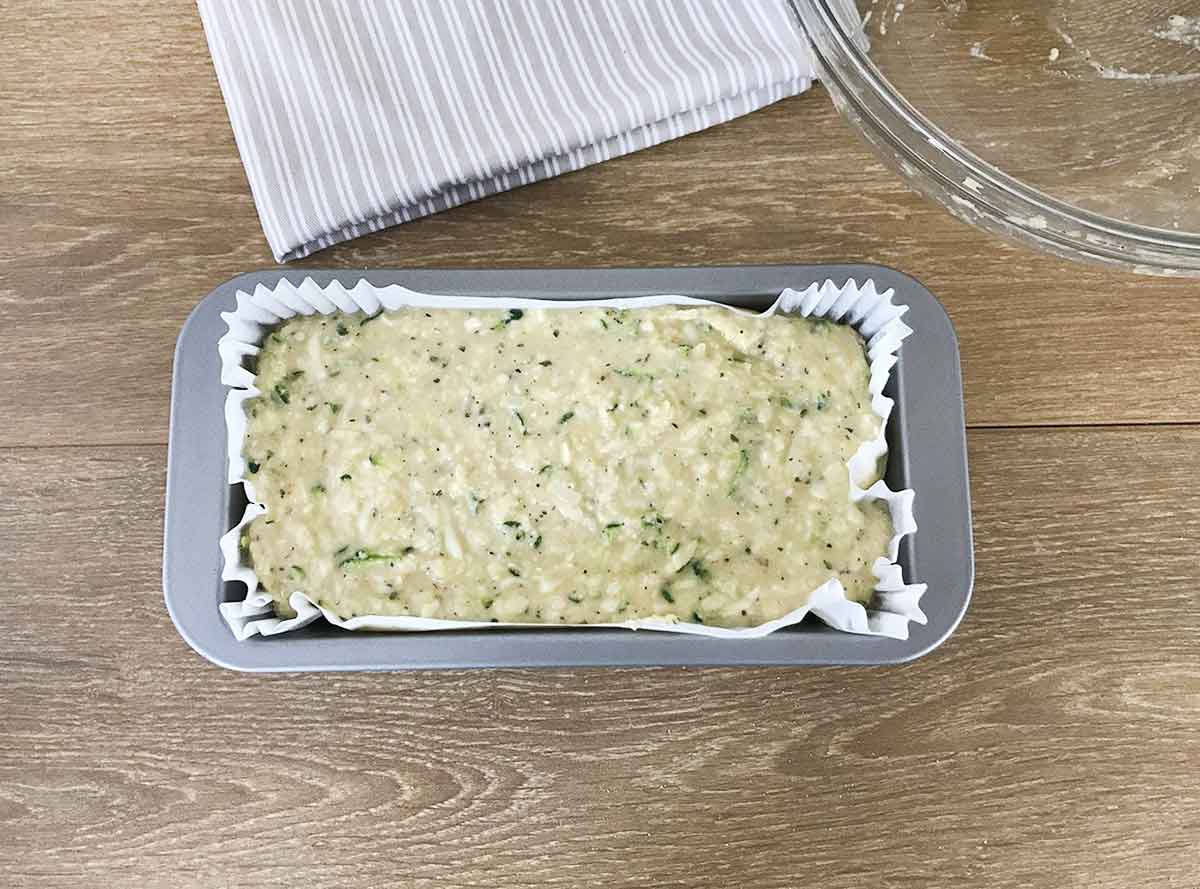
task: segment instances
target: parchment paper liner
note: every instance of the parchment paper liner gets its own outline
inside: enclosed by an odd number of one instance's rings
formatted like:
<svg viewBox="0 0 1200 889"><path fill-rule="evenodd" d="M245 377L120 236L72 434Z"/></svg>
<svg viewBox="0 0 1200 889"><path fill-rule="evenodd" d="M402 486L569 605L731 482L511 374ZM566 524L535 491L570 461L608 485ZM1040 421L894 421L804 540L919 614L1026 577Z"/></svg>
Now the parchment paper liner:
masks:
<svg viewBox="0 0 1200 889"><path fill-rule="evenodd" d="M242 528L267 509L257 502L242 453L247 424L242 403L258 394L255 375L245 366L247 357L257 355L262 337L281 321L297 315L367 312L408 307L450 309L575 308L598 307L633 309L665 305L717 305L731 312L750 315L755 313L689 297L672 295L579 301L446 296L421 293L398 286L376 287L363 279L350 289L336 281L323 288L308 278L297 287L284 279L271 290L260 284L253 293L238 292L236 311L221 314L229 330L218 342L222 383L231 388L225 406L229 484L243 483L249 503L239 523L220 538L224 581L242 581L249 591L243 601L220 604L221 613L239 641L257 634L275 635L303 627L322 615L332 624L348 630L415 631L528 627L532 625L398 616L361 616L345 620L314 604L303 592L292 592L288 602L298 615L287 620L275 616L270 595L260 590L256 573L242 557L239 541ZM833 578L812 591L807 604L775 620L750 628L729 628L652 618L619 623L553 626L623 627L727 638L756 638L801 621L809 611L837 630L906 639L909 621L927 622L919 603L927 585L905 583L897 559L900 539L917 530L913 514L913 490L891 491L881 479L865 490L858 486L887 452L885 430L894 402L882 394L902 342L913 332L901 319L908 307L893 303L894 290L878 291L870 279L860 286L852 279L840 287L829 281L798 291L786 288L764 315L779 313L821 317L851 325L867 340L873 410L883 420L879 437L862 445L848 463L852 499L879 499L888 503L894 530L887 558L878 558L872 567L877 577L876 594L869 608L846 598L841 582Z"/></svg>

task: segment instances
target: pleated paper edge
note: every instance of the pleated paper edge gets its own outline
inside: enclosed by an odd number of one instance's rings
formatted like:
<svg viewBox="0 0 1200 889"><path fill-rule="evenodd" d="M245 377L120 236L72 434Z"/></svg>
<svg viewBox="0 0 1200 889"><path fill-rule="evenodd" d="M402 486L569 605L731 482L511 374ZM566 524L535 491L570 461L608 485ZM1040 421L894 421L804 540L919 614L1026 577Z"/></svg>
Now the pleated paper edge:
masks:
<svg viewBox="0 0 1200 889"><path fill-rule="evenodd" d="M315 604L299 590L288 597L297 617L284 619L274 616L271 596L258 589L258 576L243 557L240 538L243 528L267 510L256 498L242 454L247 424L242 403L258 394L254 374L244 366L245 358L259 354L261 337L278 323L296 315L364 312L368 314L407 307L450 309L577 308L598 307L635 309L666 305L716 306L740 314L758 314L711 301L676 295L576 301L451 296L422 293L396 285L377 287L362 278L350 289L336 280L323 288L308 277L299 286L282 279L273 289L258 284L253 293L237 292L235 311L221 314L229 330L218 340L222 383L230 389L225 406L229 484L243 484L249 503L240 521L219 539L223 557L222 580L245 583L248 591L243 601L222 603L219 611L239 642L255 635L273 636L301 628L322 616L331 624L349 630L422 631L527 627L531 624L449 620L404 616L366 615L345 620ZM919 602L927 585L905 582L897 558L901 539L916 532L913 490L891 491L881 479L864 490L858 483L873 472L879 458L887 454L886 429L895 402L883 395L902 342L914 332L901 319L909 307L893 302L894 289L879 291L869 278L861 286L852 278L839 286L829 279L800 291L785 288L763 315L786 314L823 318L851 325L866 340L873 411L881 418L879 437L862 444L848 462L852 498L886 501L894 528L887 558L878 558L873 566L877 579L872 609L848 599L839 580L833 578L812 591L806 604L772 621L751 628L730 628L655 619L603 624L558 624L554 627L613 627L682 633L730 639L759 638L801 621L810 612L835 630L907 640L909 622L927 623Z"/></svg>

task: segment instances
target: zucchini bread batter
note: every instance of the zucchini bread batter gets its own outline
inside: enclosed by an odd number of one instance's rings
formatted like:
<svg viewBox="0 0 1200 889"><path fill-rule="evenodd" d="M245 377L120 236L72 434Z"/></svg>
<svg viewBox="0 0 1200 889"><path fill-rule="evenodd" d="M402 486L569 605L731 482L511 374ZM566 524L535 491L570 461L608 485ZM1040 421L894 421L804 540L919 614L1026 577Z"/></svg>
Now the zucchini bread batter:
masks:
<svg viewBox="0 0 1200 889"><path fill-rule="evenodd" d="M241 540L279 615L294 615L286 600L298 590L338 616L401 615L488 621L583 624L655 618L731 626L755 626L801 607L815 588L836 576L853 600L869 601L876 581L871 564L886 553L892 528L885 503L850 500L847 462L863 442L877 437L881 421L871 410L864 343L850 327L821 320L741 315L719 307L669 307L647 309L403 310L375 315L306 316L287 320L266 337L256 365L258 396L247 402L246 473L267 512L248 526Z"/></svg>

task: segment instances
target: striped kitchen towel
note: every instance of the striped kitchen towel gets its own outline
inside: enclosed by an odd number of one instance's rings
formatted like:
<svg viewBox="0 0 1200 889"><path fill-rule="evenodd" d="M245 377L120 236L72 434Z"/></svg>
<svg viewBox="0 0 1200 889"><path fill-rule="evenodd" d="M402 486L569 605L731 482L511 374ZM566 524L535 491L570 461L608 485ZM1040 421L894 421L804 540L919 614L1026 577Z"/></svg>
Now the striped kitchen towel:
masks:
<svg viewBox="0 0 1200 889"><path fill-rule="evenodd" d="M287 261L348 239L646 147L734 118L807 88L813 76L812 57L784 0L199 0L201 15L238 146L268 242L277 260Z"/></svg>

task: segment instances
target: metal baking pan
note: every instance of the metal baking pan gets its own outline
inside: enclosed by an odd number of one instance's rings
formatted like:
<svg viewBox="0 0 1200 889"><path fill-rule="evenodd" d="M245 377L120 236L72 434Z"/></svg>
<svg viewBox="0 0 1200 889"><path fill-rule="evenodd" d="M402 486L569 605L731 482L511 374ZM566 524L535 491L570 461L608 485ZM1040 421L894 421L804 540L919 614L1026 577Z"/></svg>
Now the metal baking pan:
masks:
<svg viewBox="0 0 1200 889"><path fill-rule="evenodd" d="M974 570L962 392L957 340L945 310L921 284L898 271L875 265L812 265L640 269L400 270L266 271L246 274L226 282L203 299L184 324L177 344L173 373L164 540L163 582L167 608L182 637L199 653L220 666L249 671L388 670L427 668L570 666L827 665L899 663L926 654L947 638L962 618L970 598ZM901 541L900 559L906 579L929 584L921 604L930 621L924 626L914 625L904 641L835 631L813 618L760 639L733 640L620 629L531 628L419 633L350 633L320 621L288 634L237 641L220 616L218 603L242 599L244 585L222 582L218 538L239 519L246 504L241 486L227 484L223 407L227 389L220 383L217 340L226 331L219 312L233 310L236 292L288 279L297 284L308 276L323 286L336 279L349 287L364 277L377 285L401 284L418 291L479 296L587 299L669 293L699 297L749 308L766 308L785 287L802 289L815 282L873 279L880 289L895 288L897 302L909 306L905 320L916 332L905 341L885 393L897 401L886 432L890 449L886 479L891 488L914 488L918 532Z"/></svg>

